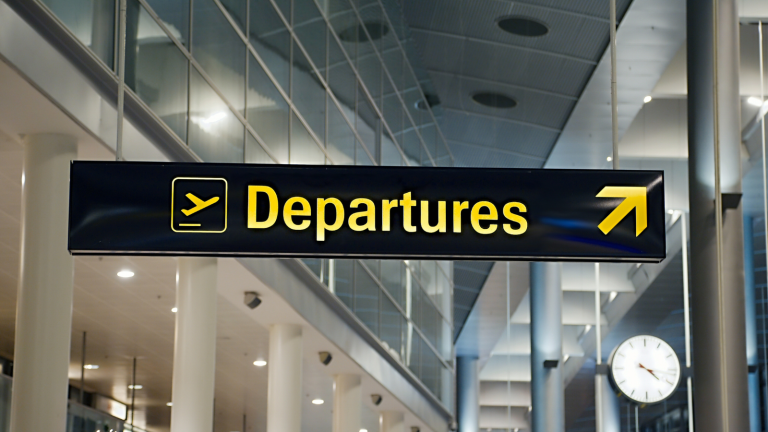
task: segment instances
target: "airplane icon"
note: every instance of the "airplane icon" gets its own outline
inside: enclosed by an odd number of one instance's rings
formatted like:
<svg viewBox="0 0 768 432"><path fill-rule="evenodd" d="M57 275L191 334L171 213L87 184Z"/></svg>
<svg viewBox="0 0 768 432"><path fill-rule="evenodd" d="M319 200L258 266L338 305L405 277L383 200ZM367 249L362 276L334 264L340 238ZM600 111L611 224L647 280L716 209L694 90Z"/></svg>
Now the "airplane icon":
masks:
<svg viewBox="0 0 768 432"><path fill-rule="evenodd" d="M202 210L214 204L219 201L219 197L214 197L206 201L204 201L191 193L187 193L186 197L194 203L195 207L187 210L183 209L181 211L185 216L189 216Z"/></svg>

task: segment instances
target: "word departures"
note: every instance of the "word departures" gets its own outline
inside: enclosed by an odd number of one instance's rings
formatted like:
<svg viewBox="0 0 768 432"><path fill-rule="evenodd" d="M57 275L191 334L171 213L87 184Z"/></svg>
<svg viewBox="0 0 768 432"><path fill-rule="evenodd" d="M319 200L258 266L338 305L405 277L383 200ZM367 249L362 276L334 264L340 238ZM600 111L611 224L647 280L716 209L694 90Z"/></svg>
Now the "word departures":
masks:
<svg viewBox="0 0 768 432"><path fill-rule="evenodd" d="M71 169L69 220L69 250L74 254L243 256L258 257L332 257L343 258L523 260L660 262L666 256L663 172L647 171L489 169L165 163L75 161Z"/></svg>
<svg viewBox="0 0 768 432"><path fill-rule="evenodd" d="M351 201L347 210L340 199L332 197L316 199L314 223L316 230L316 241L325 241L327 231L337 231L345 225L345 214L350 213L346 223L349 229L356 232L381 230L387 232L392 230L393 211L401 211L402 229L407 232L414 233L420 230L426 233L444 233L448 231L446 201L438 201L432 211L437 213L435 224L430 223L430 203L427 199L419 201L412 199L412 192L402 194L401 199L384 199L379 202L378 211L376 201L365 198L356 198ZM477 234L488 235L495 233L498 229L499 211L495 205L488 201L479 201L470 206L469 201L452 201L451 225L453 233L461 233L466 220L471 223L471 227ZM247 226L251 229L268 229L276 223L280 206L276 191L268 186L248 186L248 213ZM295 231L307 230L313 222L313 211L309 201L303 197L292 197L287 199L282 207L283 221L288 228ZM504 232L510 235L521 235L527 230L527 221L521 213L526 213L526 206L519 202L511 202L503 205L502 215L509 223L501 224ZM257 214L258 194L263 194L268 201L268 215L265 220L260 221ZM420 224L414 224L414 206L420 213ZM327 213L335 213L330 218ZM377 223L380 217L381 223Z"/></svg>

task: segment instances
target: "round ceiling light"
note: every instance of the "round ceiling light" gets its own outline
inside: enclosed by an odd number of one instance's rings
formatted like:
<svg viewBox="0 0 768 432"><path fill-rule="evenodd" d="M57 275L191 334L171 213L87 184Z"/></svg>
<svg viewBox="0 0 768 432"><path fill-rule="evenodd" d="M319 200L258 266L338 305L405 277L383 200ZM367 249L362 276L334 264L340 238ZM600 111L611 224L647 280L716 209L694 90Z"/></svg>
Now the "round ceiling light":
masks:
<svg viewBox="0 0 768 432"><path fill-rule="evenodd" d="M505 17L498 20L497 24L502 30L515 35L529 37L538 37L546 35L549 31L547 25L540 21L528 17L516 16Z"/></svg>
<svg viewBox="0 0 768 432"><path fill-rule="evenodd" d="M345 42L364 42L368 41L368 37L364 34L366 29L371 40L378 40L385 36L389 33L389 28L385 23L378 21L369 21L362 24L353 25L343 30L338 34L340 39Z"/></svg>
<svg viewBox="0 0 768 432"><path fill-rule="evenodd" d="M472 96L473 101L481 105L488 107L502 109L514 108L517 104L515 100L508 96L499 93L489 92L479 92Z"/></svg>

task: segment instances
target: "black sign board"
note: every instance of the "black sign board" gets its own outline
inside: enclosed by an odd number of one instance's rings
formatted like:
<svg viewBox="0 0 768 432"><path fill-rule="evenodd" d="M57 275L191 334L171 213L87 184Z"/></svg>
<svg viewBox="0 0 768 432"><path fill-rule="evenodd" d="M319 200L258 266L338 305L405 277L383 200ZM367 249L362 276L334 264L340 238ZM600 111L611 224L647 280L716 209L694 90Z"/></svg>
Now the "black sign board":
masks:
<svg viewBox="0 0 768 432"><path fill-rule="evenodd" d="M666 257L663 173L655 171L549 170L275 165L101 162L74 162L71 167L69 245L72 254L245 256L524 260L659 262Z"/></svg>

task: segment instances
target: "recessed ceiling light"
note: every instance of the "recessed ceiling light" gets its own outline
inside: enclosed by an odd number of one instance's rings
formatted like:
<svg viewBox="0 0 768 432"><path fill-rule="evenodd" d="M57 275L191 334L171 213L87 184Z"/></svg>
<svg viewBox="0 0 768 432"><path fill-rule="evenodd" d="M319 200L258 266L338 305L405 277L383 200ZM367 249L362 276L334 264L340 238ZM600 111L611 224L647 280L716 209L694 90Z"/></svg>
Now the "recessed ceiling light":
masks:
<svg viewBox="0 0 768 432"><path fill-rule="evenodd" d="M529 37L538 37L546 35L549 31L549 29L546 24L538 20L532 18L521 16L502 17L497 21L497 25L503 30L514 35Z"/></svg>
<svg viewBox="0 0 768 432"><path fill-rule="evenodd" d="M174 405L173 404L172 402L168 402L167 401L166 406L170 407Z"/></svg>
<svg viewBox="0 0 768 432"><path fill-rule="evenodd" d="M503 109L513 108L517 105L516 101L510 97L499 93L489 92L480 92L473 95L472 96L473 101L479 104L487 107Z"/></svg>
<svg viewBox="0 0 768 432"><path fill-rule="evenodd" d="M99 369L99 365L87 364L85 366L84 364L84 369L90 370L94 370Z"/></svg>
<svg viewBox="0 0 768 432"><path fill-rule="evenodd" d="M759 107L764 103L761 100L761 98L752 96L747 99L747 103L754 106Z"/></svg>
<svg viewBox="0 0 768 432"><path fill-rule="evenodd" d="M262 367L267 365L267 362L264 360L257 360L253 362L254 365L258 367Z"/></svg>
<svg viewBox="0 0 768 432"><path fill-rule="evenodd" d="M172 313L176 313L178 312L178 308L176 307L174 307L171 309Z"/></svg>
<svg viewBox="0 0 768 432"><path fill-rule="evenodd" d="M649 96L645 96L643 100L644 103L648 103L652 101L652 96L648 95Z"/></svg>
<svg viewBox="0 0 768 432"><path fill-rule="evenodd" d="M613 161L612 160L612 158L613 157L609 156L605 159L609 162Z"/></svg>
<svg viewBox="0 0 768 432"><path fill-rule="evenodd" d="M322 399L316 398L311 401L311 403L316 405L320 405L324 404L324 400Z"/></svg>
<svg viewBox="0 0 768 432"><path fill-rule="evenodd" d="M368 430L366 429L360 429L360 431L358 432L368 432Z"/></svg>
<svg viewBox="0 0 768 432"><path fill-rule="evenodd" d="M134 276L134 272L129 270L122 270L117 273L118 278L119 277L124 278L129 278Z"/></svg>
<svg viewBox="0 0 768 432"><path fill-rule="evenodd" d="M609 302L611 302L616 298L618 293L615 291L611 291L609 295Z"/></svg>
<svg viewBox="0 0 768 432"><path fill-rule="evenodd" d="M378 40L385 36L389 33L389 27L384 23L380 21L369 21L364 23L350 26L338 33L340 39L345 42L365 42L369 40L365 33L366 29L371 40Z"/></svg>
<svg viewBox="0 0 768 432"><path fill-rule="evenodd" d="M143 389L143 385L129 385L128 388L131 389L139 390Z"/></svg>

